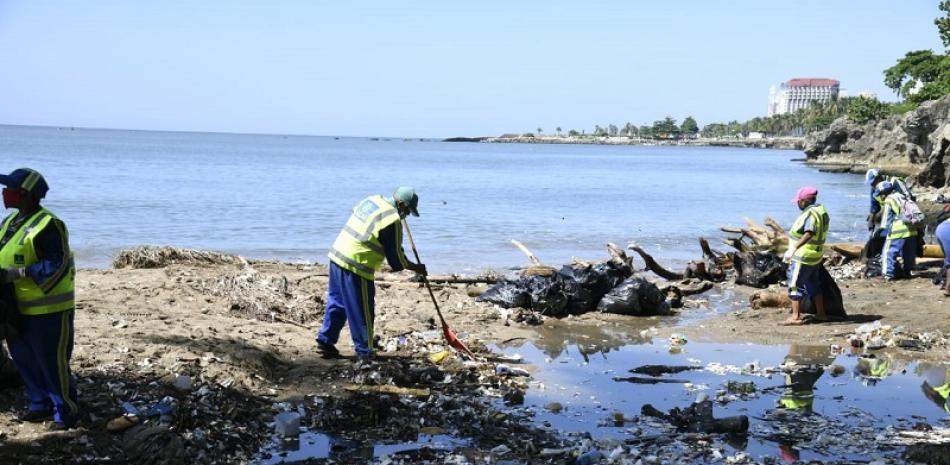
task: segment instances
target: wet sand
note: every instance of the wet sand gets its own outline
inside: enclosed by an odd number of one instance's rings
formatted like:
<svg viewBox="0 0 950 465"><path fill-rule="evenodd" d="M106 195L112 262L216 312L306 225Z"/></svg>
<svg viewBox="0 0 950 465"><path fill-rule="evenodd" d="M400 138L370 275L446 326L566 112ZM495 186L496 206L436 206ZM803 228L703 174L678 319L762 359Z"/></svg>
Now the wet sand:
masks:
<svg viewBox="0 0 950 465"><path fill-rule="evenodd" d="M0 390L0 404L7 406L0 414L0 459L5 463L28 463L74 457L86 450L91 458L121 457L122 435L105 431L106 422L122 414L121 401L172 394L176 375L190 375L196 389L205 384L213 387L220 403L208 414L224 416L232 425L221 429L221 441L234 429L250 425L237 433L236 447L216 463L242 463L267 440L275 402L300 402L315 395L344 394L342 379L349 375L353 361L321 359L314 350L314 335L322 319L327 280L325 267L274 263L200 266L181 264L154 269L80 270L77 277L76 338L72 366L79 383L85 410L91 415L80 428L64 433L46 433L46 425L16 422L15 412L24 406L21 387ZM753 309L744 303L754 290L723 285L710 292L734 291L737 311L714 314L708 309L684 308L679 316L642 318L591 314L530 326L505 320L496 306L475 302L473 296L487 286L466 284L436 285L435 292L446 319L467 344L477 349L521 338L545 345L566 344L565 334L576 334L575 340L606 341L617 346L644 339L640 331L655 326L658 338L681 332L691 341L825 344L847 345L847 338L858 325L875 319L908 332L950 332L950 304L930 281L928 271L920 278L884 284L882 280L850 280L840 282L847 311L855 321L788 327L779 325L788 315L788 309ZM384 341L412 333L438 331L434 310L425 289L406 272L378 276L376 332ZM882 350L945 362L950 358L946 341L914 352L899 347ZM204 427L214 436L216 419L192 415L181 431ZM339 345L345 356L353 353L346 329ZM186 447L194 459L194 438L185 434Z"/></svg>

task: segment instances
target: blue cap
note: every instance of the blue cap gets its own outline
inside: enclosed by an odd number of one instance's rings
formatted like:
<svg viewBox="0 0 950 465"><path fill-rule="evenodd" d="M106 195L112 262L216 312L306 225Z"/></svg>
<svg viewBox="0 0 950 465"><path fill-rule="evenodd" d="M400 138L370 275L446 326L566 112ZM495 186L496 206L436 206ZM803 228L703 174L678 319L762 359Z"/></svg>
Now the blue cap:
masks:
<svg viewBox="0 0 950 465"><path fill-rule="evenodd" d="M418 204L418 197L413 188L409 187L403 186L396 189L393 196L395 200L409 208L410 212L413 216L420 216L417 210Z"/></svg>
<svg viewBox="0 0 950 465"><path fill-rule="evenodd" d="M34 170L27 168L15 169L10 175L0 175L0 184L13 188L19 188L28 192L38 199L44 198L49 189L48 184L40 173Z"/></svg>
<svg viewBox="0 0 950 465"><path fill-rule="evenodd" d="M894 186L891 182L887 181L882 181L884 182L879 183L877 187L877 192L884 194L890 193L890 192L894 190Z"/></svg>
<svg viewBox="0 0 950 465"><path fill-rule="evenodd" d="M879 173L880 173L878 169L874 168L867 170L866 175L865 184L869 186L873 184L874 180L878 177Z"/></svg>

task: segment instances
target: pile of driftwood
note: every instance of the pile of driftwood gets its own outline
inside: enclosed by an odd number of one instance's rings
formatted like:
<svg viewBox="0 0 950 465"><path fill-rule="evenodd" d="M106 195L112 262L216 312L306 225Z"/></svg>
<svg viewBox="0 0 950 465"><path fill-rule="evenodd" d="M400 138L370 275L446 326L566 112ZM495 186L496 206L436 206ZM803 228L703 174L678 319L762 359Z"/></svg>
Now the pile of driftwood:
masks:
<svg viewBox="0 0 950 465"><path fill-rule="evenodd" d="M763 288L785 279L786 266L780 257L788 247L789 238L779 224L770 218L766 218L764 226L746 218L747 228L722 227L721 230L734 235L724 239L724 243L735 250L725 253L714 250L706 239L699 238L700 249L702 253L702 259L689 262L684 272L676 272L662 266L651 256L636 244L631 244L627 247L638 254L643 260L647 269L668 280L675 281L690 279L713 282L721 282L733 277L736 283L759 288Z"/></svg>
<svg viewBox="0 0 950 465"><path fill-rule="evenodd" d="M235 265L246 266L249 262L240 256L210 251L187 249L168 246L139 246L121 250L113 261L113 267L117 269L127 268L142 269L162 268L174 264L197 266Z"/></svg>

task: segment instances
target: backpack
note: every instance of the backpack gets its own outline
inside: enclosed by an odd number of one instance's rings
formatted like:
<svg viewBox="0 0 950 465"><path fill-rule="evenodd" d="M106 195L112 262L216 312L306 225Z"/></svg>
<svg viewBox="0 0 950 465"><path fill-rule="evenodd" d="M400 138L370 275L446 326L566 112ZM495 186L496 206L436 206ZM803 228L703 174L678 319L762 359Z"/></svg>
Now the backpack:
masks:
<svg viewBox="0 0 950 465"><path fill-rule="evenodd" d="M900 220L910 227L920 228L924 227L925 215L920 209L916 202L908 197L904 197L901 206L901 213Z"/></svg>

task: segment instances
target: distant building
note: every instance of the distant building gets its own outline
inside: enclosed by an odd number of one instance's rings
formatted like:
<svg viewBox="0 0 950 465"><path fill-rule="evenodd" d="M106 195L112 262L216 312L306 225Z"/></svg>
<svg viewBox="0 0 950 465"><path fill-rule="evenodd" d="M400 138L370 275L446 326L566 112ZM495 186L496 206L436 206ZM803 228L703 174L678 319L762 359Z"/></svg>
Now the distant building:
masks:
<svg viewBox="0 0 950 465"><path fill-rule="evenodd" d="M860 97L877 100L878 98L877 94L875 92L868 90L863 90L858 93L858 97Z"/></svg>
<svg viewBox="0 0 950 465"><path fill-rule="evenodd" d="M800 109L806 108L813 102L827 102L838 97L841 82L833 79L821 78L794 78L780 85L777 90L774 85L770 89L768 116L778 115L788 113L793 113Z"/></svg>

